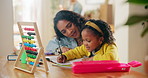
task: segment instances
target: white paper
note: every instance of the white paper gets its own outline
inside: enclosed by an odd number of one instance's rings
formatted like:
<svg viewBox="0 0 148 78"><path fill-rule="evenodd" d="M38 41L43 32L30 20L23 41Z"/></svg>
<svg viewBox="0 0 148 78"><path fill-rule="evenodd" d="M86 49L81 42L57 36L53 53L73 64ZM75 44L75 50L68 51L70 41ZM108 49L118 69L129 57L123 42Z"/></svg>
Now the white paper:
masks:
<svg viewBox="0 0 148 78"><path fill-rule="evenodd" d="M48 58L54 62L61 65L71 65L73 62L82 61L82 58L78 59L73 59L75 60L68 61L65 63L58 63L57 61L57 57L59 56L46 56L46 58Z"/></svg>

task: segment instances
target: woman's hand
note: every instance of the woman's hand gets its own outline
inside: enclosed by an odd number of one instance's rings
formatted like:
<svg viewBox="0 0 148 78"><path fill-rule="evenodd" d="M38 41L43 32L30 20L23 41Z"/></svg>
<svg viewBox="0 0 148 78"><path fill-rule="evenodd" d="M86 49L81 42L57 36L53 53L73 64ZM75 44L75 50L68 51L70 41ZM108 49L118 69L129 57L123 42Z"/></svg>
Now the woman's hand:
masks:
<svg viewBox="0 0 148 78"><path fill-rule="evenodd" d="M61 55L57 57L57 62L61 63L65 63L66 61L66 56L65 55Z"/></svg>
<svg viewBox="0 0 148 78"><path fill-rule="evenodd" d="M72 48L65 47L61 47L61 49L63 53L68 51Z"/></svg>

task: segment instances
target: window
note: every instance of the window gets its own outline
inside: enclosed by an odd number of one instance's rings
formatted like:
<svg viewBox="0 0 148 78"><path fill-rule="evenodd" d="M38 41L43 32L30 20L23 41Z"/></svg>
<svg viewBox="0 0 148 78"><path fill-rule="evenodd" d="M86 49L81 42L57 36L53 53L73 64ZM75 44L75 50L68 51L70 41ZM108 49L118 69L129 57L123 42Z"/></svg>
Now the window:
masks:
<svg viewBox="0 0 148 78"><path fill-rule="evenodd" d="M19 21L36 21L36 17L37 13L36 15L36 9L35 4L37 0L13 0L13 12L14 16L13 14L14 20L14 24L13 28L14 32L14 45L18 50L21 42L21 37L20 37L18 28L17 23Z"/></svg>

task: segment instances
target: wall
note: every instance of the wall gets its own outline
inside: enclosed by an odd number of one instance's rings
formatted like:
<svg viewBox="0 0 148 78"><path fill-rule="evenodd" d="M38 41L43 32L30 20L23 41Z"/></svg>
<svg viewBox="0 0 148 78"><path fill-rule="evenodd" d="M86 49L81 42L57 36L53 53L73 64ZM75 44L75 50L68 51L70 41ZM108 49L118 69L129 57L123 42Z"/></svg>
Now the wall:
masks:
<svg viewBox="0 0 148 78"><path fill-rule="evenodd" d="M86 0L78 0L82 6L82 10L83 8L81 15L84 15L85 12L89 10L95 10L99 8L100 7L99 4L90 4L86 3Z"/></svg>
<svg viewBox="0 0 148 78"><path fill-rule="evenodd" d="M144 63L144 58L147 54L148 56L148 34L142 38L141 39L140 35L143 29L142 24L143 23L138 23L129 28L129 61L136 60L141 62ZM137 5L131 4L130 3L129 10L130 15L144 15L148 14L148 11L144 9L144 6ZM144 64L143 66L136 68L132 69L134 70L142 72L144 72L144 66L143 68Z"/></svg>
<svg viewBox="0 0 148 78"><path fill-rule="evenodd" d="M116 16L114 18L115 22L114 20L115 27L115 31L114 35L116 39L116 44L117 42L118 49L120 60L120 62L122 62L126 63L128 60L128 51L129 53L128 49L129 45L128 47L128 27L126 26L124 26L124 24L128 17L128 4L124 3L125 0L114 0L114 7L115 5L114 10L114 14L115 12L114 16Z"/></svg>
<svg viewBox="0 0 148 78"><path fill-rule="evenodd" d="M1 43L0 48L0 53L1 51L0 56L1 56L8 55L6 54L12 53L13 49L13 16L12 11L13 13L12 8L12 0L0 0L0 45Z"/></svg>
<svg viewBox="0 0 148 78"><path fill-rule="evenodd" d="M38 11L38 22L37 20L39 27L39 31L41 39L44 49L45 52L46 50L45 49L49 41L49 40L53 39L54 35L55 37L53 26L53 16L56 16L52 14L51 6L52 4L51 5L51 0L41 0L41 2L39 2L40 6L39 10Z"/></svg>

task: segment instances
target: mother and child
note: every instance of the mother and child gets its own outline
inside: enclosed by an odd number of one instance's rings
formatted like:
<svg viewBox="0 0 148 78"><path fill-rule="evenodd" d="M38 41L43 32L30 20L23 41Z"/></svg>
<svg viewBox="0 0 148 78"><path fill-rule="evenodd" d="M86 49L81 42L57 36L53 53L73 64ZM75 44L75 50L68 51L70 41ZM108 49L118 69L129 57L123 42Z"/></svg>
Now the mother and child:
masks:
<svg viewBox="0 0 148 78"><path fill-rule="evenodd" d="M47 51L50 52L54 52L54 53L60 48L63 53L61 54L63 55L58 56L57 61L60 63L64 63L69 60L85 57L89 57L88 58L84 60L89 61L94 60L92 61L101 60L118 60L118 52L116 44L114 43L115 37L114 39L113 34L109 25L105 22L101 20L96 20L92 19L88 20L83 17L80 15L71 11L65 10L60 10L56 15L54 19L54 29L57 37L50 41L49 42L46 48Z"/></svg>

